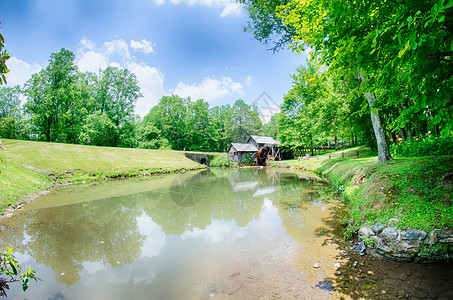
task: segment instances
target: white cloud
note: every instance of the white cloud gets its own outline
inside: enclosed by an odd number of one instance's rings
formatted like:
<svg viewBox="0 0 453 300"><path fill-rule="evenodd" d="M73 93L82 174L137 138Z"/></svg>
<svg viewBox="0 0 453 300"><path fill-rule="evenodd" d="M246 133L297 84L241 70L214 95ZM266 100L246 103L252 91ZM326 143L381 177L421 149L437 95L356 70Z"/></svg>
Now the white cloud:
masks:
<svg viewBox="0 0 453 300"><path fill-rule="evenodd" d="M233 2L231 3L227 1L220 15L222 17L233 16L237 17L241 15L242 11L242 5L239 3Z"/></svg>
<svg viewBox="0 0 453 300"><path fill-rule="evenodd" d="M142 39L142 41L137 41L131 40L130 47L136 51L140 51L146 54L152 53L154 51L153 44L145 39Z"/></svg>
<svg viewBox="0 0 453 300"><path fill-rule="evenodd" d="M31 78L31 75L40 71L42 67L36 63L30 64L15 57L10 57L6 62L7 66L10 71L6 75L8 86L23 85L27 80Z"/></svg>
<svg viewBox="0 0 453 300"><path fill-rule="evenodd" d="M222 9L220 15L221 17L234 16L240 16L242 12L242 5L233 0L169 0L167 1L175 5L184 4L188 6L192 6L196 5L201 6L213 7ZM166 0L154 0L155 5L161 5L165 4Z"/></svg>
<svg viewBox="0 0 453 300"><path fill-rule="evenodd" d="M130 54L128 42L127 44L126 41L122 39L118 39L108 42L104 43L104 53L110 57L108 58L115 59L119 59L123 60L124 63L128 63L132 59Z"/></svg>
<svg viewBox="0 0 453 300"><path fill-rule="evenodd" d="M215 101L233 94L237 94L239 95L244 93L243 88L241 83L233 81L230 77L223 77L222 81L209 77L205 77L200 84L192 84L192 85L179 82L176 88L173 93L178 95L181 97L190 97L194 100L199 99L203 99L209 102Z"/></svg>
<svg viewBox="0 0 453 300"><path fill-rule="evenodd" d="M80 71L84 72L88 71L97 72L101 69L105 69L108 66L120 67L128 69L137 76L138 83L143 97L137 100L135 112L141 116L145 116L153 106L157 104L159 99L164 95L164 88L163 86L164 76L156 67L150 66L142 62L137 62L135 57L131 55L131 48L137 51L141 51L145 52L152 50L152 43L144 39L140 42L131 41L130 46L125 40L121 39L105 42L100 48L94 43L86 38L82 38L77 51L77 58L76 62Z"/></svg>
<svg viewBox="0 0 453 300"><path fill-rule="evenodd" d="M247 86L251 86L253 81L253 76L247 76L246 80L245 81L245 85Z"/></svg>
<svg viewBox="0 0 453 300"><path fill-rule="evenodd" d="M108 65L108 59L104 54L95 52L96 51L90 51L86 53L79 59L78 64L79 70L83 72L87 72L88 71L92 72L96 72L100 69L105 69Z"/></svg>
<svg viewBox="0 0 453 300"><path fill-rule="evenodd" d="M144 116L149 113L150 109L157 104L159 99L164 95L164 86L163 88L164 77L162 73L155 67L151 67L145 64L130 63L128 67L130 71L136 74L138 80L138 84L143 95L143 98L139 99L137 102L135 110L140 116Z"/></svg>

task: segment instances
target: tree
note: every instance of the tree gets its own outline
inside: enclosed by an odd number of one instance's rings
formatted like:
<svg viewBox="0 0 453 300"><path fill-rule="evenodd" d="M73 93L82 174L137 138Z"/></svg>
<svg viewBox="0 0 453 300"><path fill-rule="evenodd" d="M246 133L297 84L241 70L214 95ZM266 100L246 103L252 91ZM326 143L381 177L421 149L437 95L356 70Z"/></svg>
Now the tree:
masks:
<svg viewBox="0 0 453 300"><path fill-rule="evenodd" d="M142 97L136 76L128 70L110 66L101 72L97 81L95 93L95 110L101 115L105 114L117 128L117 133L112 137L111 146L132 146L134 142L135 130L135 117L134 112L135 104L138 98Z"/></svg>
<svg viewBox="0 0 453 300"><path fill-rule="evenodd" d="M78 115L80 106L75 91L75 84L77 76L77 68L74 63L75 54L63 48L59 53L52 53L47 67L34 75L25 84L24 92L27 97L27 101L25 105L25 112L31 115L31 122L38 128L39 134L44 135L47 142L53 141L70 142L75 143L78 135L70 130L74 122Z"/></svg>
<svg viewBox="0 0 453 300"><path fill-rule="evenodd" d="M231 109L231 105L225 105L212 107L209 112L212 123L214 130L213 137L215 141L215 145L213 151L223 152L227 151L229 144L226 135L225 124Z"/></svg>
<svg viewBox="0 0 453 300"><path fill-rule="evenodd" d="M169 142L172 149L179 150L184 150L189 143L188 138L187 117L188 119L188 104L190 100L182 98L176 95L169 96L165 96L160 99L158 104L152 108L147 116L145 116L143 121L154 125L157 129L161 131L161 136Z"/></svg>
<svg viewBox="0 0 453 300"><path fill-rule="evenodd" d="M258 111L256 106L251 106L247 105L244 101L239 99L234 104L229 112L228 116L225 121L225 134L228 144L232 142L240 142L245 143L250 135L260 134L262 130L262 123L260 119Z"/></svg>
<svg viewBox="0 0 453 300"><path fill-rule="evenodd" d="M264 133L266 136L270 136L277 140L278 136L279 129L278 122L278 116L279 114L278 113L273 115L272 116L269 121L265 124L264 125Z"/></svg>
<svg viewBox="0 0 453 300"><path fill-rule="evenodd" d="M194 102L189 102L188 107L187 123L188 133L189 139L187 147L188 150L197 151L213 151L215 147L215 144L217 141L215 137L215 129L209 113L209 104L203 100L200 99Z"/></svg>
<svg viewBox="0 0 453 300"><path fill-rule="evenodd" d="M250 19L244 29L244 30L252 33L257 40L267 45L271 44L271 50L275 53L285 46L291 43L293 38L297 33L296 29L290 24L285 23L283 19L277 15L278 9L280 6L285 5L291 1L287 0L239 0L239 2L244 3Z"/></svg>
<svg viewBox="0 0 453 300"><path fill-rule="evenodd" d="M99 111L97 111L93 114L88 116L82 128L79 139L83 144L89 144L97 146L115 146L116 140L118 136L118 128L106 114Z"/></svg>
<svg viewBox="0 0 453 300"><path fill-rule="evenodd" d="M14 139L20 136L21 129L22 123L22 115L21 111L19 95L20 95L20 89L18 85L14 87L4 87L0 88L0 136L7 138Z"/></svg>

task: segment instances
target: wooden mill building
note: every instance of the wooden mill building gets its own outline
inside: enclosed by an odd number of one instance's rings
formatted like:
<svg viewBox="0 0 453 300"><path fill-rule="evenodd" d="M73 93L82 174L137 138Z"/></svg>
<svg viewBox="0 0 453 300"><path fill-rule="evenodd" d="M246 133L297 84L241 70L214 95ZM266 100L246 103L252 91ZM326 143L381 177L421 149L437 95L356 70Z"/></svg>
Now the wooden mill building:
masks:
<svg viewBox="0 0 453 300"><path fill-rule="evenodd" d="M234 161L238 162L243 161L246 159L251 158L253 162L257 163L259 165L265 165L266 158L270 158L276 160L281 160L281 153L279 147L280 142L273 139L272 137L264 136L251 135L246 143L232 143L228 149L228 157Z"/></svg>

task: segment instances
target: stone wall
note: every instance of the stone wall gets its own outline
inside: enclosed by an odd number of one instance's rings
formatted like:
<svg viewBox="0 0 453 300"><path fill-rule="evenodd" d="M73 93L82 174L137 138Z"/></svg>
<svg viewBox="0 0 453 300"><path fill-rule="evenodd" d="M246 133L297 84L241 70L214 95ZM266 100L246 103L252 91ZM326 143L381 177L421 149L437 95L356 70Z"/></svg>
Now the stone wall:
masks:
<svg viewBox="0 0 453 300"><path fill-rule="evenodd" d="M210 158L210 156L206 154L194 153L184 153L187 158L192 160L200 164L202 164L208 166L209 166Z"/></svg>
<svg viewBox="0 0 453 300"><path fill-rule="evenodd" d="M405 230L398 230L395 226L399 220L392 219L386 224L377 223L370 227L366 226L362 227L359 231L359 239L362 240L368 249L377 254L393 260L402 261L430 262L437 261L449 261L453 260L453 230L447 230L435 229L429 232L411 229Z"/></svg>

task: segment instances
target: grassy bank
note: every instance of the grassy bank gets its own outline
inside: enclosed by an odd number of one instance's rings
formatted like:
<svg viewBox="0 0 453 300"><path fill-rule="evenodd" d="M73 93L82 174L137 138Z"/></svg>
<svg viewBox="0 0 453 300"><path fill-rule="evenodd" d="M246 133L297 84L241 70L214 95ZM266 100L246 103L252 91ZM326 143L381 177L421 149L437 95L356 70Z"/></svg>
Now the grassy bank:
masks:
<svg viewBox="0 0 453 300"><path fill-rule="evenodd" d="M15 205L21 202L21 196L30 193L36 193L46 189L56 183L67 183L110 178L144 175L166 173L203 168L204 167L191 160L187 159L182 151L133 149L88 146L11 140L2 140L5 151L0 151L0 158L4 161L0 161L0 214L9 205Z"/></svg>
<svg viewBox="0 0 453 300"><path fill-rule="evenodd" d="M386 223L392 218L398 218L397 227L401 229L419 229L427 231L436 228L453 228L453 156L396 159L390 162L375 164L377 157L369 156L368 157L342 158L318 160L314 159L286 162L286 166L310 170L325 175L332 183L334 189L342 194L349 207L348 234L352 234L363 225L367 224L371 225L377 222Z"/></svg>

